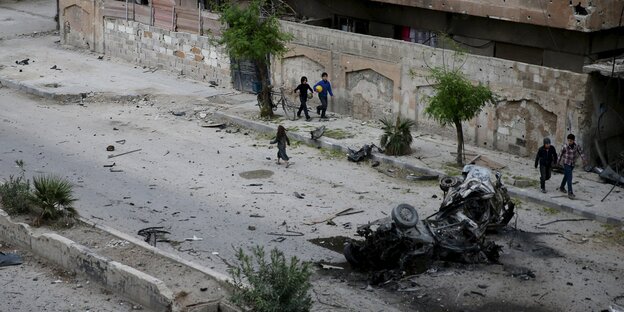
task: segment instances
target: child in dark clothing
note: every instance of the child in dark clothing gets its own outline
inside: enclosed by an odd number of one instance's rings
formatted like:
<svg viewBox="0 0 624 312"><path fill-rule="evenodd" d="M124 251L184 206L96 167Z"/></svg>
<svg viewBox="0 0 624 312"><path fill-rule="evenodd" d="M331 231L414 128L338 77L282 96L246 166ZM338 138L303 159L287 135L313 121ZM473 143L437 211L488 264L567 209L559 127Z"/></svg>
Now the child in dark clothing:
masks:
<svg viewBox="0 0 624 312"><path fill-rule="evenodd" d="M543 142L544 145L538 149L535 161L535 168L537 168L539 162L540 176L540 185L542 193L546 193L545 185L545 181L550 179L551 175L552 167L557 161L557 156L556 149L552 146L549 138L544 138Z"/></svg>
<svg viewBox="0 0 624 312"><path fill-rule="evenodd" d="M301 112L303 111L306 117L306 121L309 121L311 119L308 112L307 103L306 105L308 98L308 91L313 92L312 88L311 88L307 82L307 77L303 76L301 78L301 84L297 86L298 87L294 90L295 94L298 90L299 92L299 96L301 104L297 113L297 117L301 117Z"/></svg>
<svg viewBox="0 0 624 312"><path fill-rule="evenodd" d="M286 153L286 145L290 145L289 139L286 134L286 129L281 125L279 125L277 130L277 134L275 138L271 141L270 140L270 144L275 144L276 142L278 147L277 160L277 164L280 164L280 159L284 160L286 164L286 168L290 167L289 166L289 158Z"/></svg>

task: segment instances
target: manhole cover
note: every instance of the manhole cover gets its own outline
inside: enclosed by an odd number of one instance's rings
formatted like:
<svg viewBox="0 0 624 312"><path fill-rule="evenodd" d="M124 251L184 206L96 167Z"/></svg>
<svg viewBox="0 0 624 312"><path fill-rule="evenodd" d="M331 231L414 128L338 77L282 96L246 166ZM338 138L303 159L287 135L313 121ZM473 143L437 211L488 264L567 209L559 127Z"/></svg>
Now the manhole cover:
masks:
<svg viewBox="0 0 624 312"><path fill-rule="evenodd" d="M238 174L243 178L248 179L258 179L267 178L271 177L274 173L273 171L269 170L254 170L250 171L246 171Z"/></svg>

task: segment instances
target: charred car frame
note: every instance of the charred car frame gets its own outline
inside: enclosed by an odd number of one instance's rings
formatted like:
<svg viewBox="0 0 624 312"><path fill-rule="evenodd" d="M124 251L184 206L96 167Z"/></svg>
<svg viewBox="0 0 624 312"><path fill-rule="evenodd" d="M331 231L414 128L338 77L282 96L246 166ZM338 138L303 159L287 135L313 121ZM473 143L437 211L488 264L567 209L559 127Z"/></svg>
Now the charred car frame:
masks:
<svg viewBox="0 0 624 312"><path fill-rule="evenodd" d="M492 241L486 241L486 232L500 228L508 224L514 214L514 204L501 180L501 174L496 172L494 184L491 179L492 173L489 169L474 165L468 165L463 168L462 176L452 177L445 177L440 180L440 188L445 192L439 211L423 220L419 219L417 210L409 204L400 204L392 210L391 217L384 218L359 227L356 232L365 239L361 241L352 241L346 244L344 250L345 257L353 268L374 270L395 269L413 272L423 272L432 260L447 260L468 263L484 263L497 262L501 248Z"/></svg>

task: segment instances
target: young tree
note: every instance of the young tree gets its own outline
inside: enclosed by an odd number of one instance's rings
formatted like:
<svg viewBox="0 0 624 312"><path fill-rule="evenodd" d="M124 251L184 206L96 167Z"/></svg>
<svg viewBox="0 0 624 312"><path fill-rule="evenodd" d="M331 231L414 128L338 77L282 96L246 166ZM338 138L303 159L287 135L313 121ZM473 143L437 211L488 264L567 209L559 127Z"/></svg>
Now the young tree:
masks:
<svg viewBox="0 0 624 312"><path fill-rule="evenodd" d="M221 21L224 27L220 43L225 44L226 50L231 56L237 59L249 59L257 66L257 73L262 85L260 117L269 117L273 115L270 98L269 74L270 56L282 56L287 50L286 43L292 39L292 35L282 31L275 10L264 10L268 0L251 0L246 6L230 1L226 2L221 10Z"/></svg>
<svg viewBox="0 0 624 312"><path fill-rule="evenodd" d="M434 81L433 88L437 93L429 99L429 104L424 112L442 125L452 124L455 126L457 134L457 156L456 160L459 165L463 165L463 152L464 140L463 135L462 122L470 120L476 116L487 103L495 103L495 97L491 90L487 87L479 84L475 86L465 77L459 69L455 70L448 70L443 67L431 68L431 77Z"/></svg>

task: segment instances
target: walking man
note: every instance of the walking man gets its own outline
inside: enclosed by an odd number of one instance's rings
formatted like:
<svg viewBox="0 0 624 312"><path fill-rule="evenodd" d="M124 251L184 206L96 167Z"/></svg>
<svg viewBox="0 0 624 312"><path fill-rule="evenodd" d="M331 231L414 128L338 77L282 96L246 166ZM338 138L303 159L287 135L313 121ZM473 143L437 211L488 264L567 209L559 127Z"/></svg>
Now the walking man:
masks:
<svg viewBox="0 0 624 312"><path fill-rule="evenodd" d="M539 163L540 177L540 187L542 193L546 193L545 185L545 181L550 179L552 169L552 165L557 163L557 155L555 147L552 146L549 138L543 138L543 146L539 148L536 156L535 163L535 168L537 168Z"/></svg>
<svg viewBox="0 0 624 312"><path fill-rule="evenodd" d="M313 89L319 94L319 98L321 102L321 106L317 106L317 114L321 114L320 118L326 118L326 112L328 105L328 101L327 94L333 97L333 93L332 91L330 82L328 80L328 75L325 71L322 74L322 79L314 85Z"/></svg>
<svg viewBox="0 0 624 312"><path fill-rule="evenodd" d="M567 191L569 199L574 199L575 195L572 188L572 173L577 159L580 155L584 165L586 163L581 146L575 143L575 137L572 133L567 136L567 144L564 145L562 149L558 160L558 164L561 164L563 161L564 172L564 176L561 183L559 190L564 193L566 193L566 189L564 188L567 182Z"/></svg>

